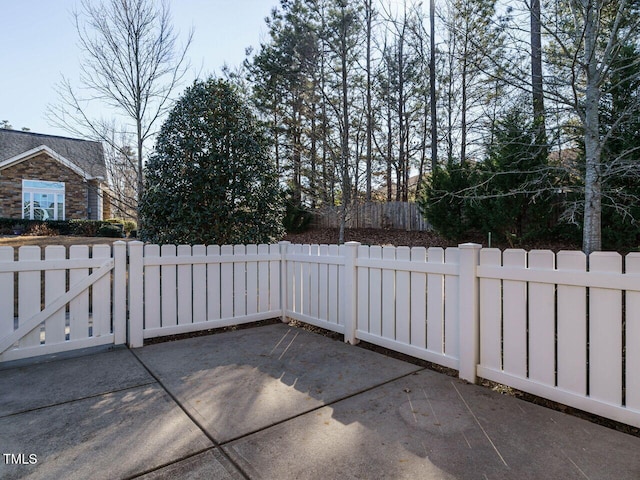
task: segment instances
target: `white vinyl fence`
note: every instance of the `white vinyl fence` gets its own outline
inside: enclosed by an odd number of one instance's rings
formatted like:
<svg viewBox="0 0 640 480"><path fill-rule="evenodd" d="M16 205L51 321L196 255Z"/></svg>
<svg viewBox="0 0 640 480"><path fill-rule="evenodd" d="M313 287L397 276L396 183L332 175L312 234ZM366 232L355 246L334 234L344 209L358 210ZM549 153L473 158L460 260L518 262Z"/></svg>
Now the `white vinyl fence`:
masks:
<svg viewBox="0 0 640 480"><path fill-rule="evenodd" d="M614 253L593 253L588 260L582 252L562 252L483 249L473 243L445 249L440 248L363 246L353 241L343 245L301 245L193 246L151 245L117 242L113 246L71 247L67 257L64 247L46 247L43 259L39 247L21 247L17 262L12 247L0 248L0 361L106 344L123 344L139 348L147 338L189 332L278 317L295 319L341 333L350 344L365 341L458 370L461 378L474 382L481 377L631 425L640 426L640 254L629 254L625 259Z"/></svg>
<svg viewBox="0 0 640 480"><path fill-rule="evenodd" d="M480 360L477 370L479 376L546 398L626 423L640 426L640 253L631 253L624 259L617 253L597 252L587 258L582 252L570 251L554 254L548 251L507 250L503 253L495 249L483 249L480 255L480 265L477 270L480 292Z"/></svg>
<svg viewBox="0 0 640 480"><path fill-rule="evenodd" d="M132 242L129 247L129 289L129 343L133 346L141 346L144 338L184 333L252 322L282 316L280 295L281 257L279 245L194 246L154 245L144 245L140 242Z"/></svg>

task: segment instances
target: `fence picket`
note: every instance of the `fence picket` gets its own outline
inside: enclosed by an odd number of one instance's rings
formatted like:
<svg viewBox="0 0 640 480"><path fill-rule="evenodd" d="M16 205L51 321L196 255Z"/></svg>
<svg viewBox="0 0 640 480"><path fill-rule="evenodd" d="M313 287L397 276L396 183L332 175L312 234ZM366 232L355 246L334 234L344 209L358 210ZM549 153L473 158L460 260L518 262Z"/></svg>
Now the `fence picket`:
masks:
<svg viewBox="0 0 640 480"><path fill-rule="evenodd" d="M388 266L382 270L382 337L390 339L395 339L396 332L395 303L396 290L395 279L396 275L395 271L392 267L392 263L395 259L396 251L396 247L385 246L382 250L382 254L383 260L389 260Z"/></svg>
<svg viewBox="0 0 640 480"><path fill-rule="evenodd" d="M177 325L177 288L176 265L171 263L161 266L161 326L164 327ZM161 258L175 261L176 257L176 245L161 245Z"/></svg>
<svg viewBox="0 0 640 480"><path fill-rule="evenodd" d="M192 266L188 264L181 264L177 266L177 324L183 325L192 323L193 297L192 272ZM188 245L179 245L177 248L177 257L180 260L192 257L192 248Z"/></svg>
<svg viewBox="0 0 640 480"><path fill-rule="evenodd" d="M625 360L626 372L625 378L626 382L625 398L627 407L640 411L640 375L637 370L640 365L640 291L627 291L625 296L626 330L626 335L625 350L626 356ZM635 276L640 274L640 253L629 253L625 260L625 269L626 273Z"/></svg>
<svg viewBox="0 0 640 480"><path fill-rule="evenodd" d="M410 303L410 316L411 320L410 327L410 344L419 348L426 348L426 330L427 324L426 307L427 303L426 292L426 287L427 275L420 272L411 272L410 277L411 298ZM417 263L421 264L426 262L426 249L423 247L413 247L411 250L411 261Z"/></svg>
<svg viewBox="0 0 640 480"><path fill-rule="evenodd" d="M265 283L265 288L268 288L269 292L269 301L268 310L274 311L284 309L284 305L281 305L280 291L281 285L280 281L281 273L279 260L273 260L269 262L269 284ZM269 252L272 254L280 254L280 245L269 245Z"/></svg>
<svg viewBox="0 0 640 480"><path fill-rule="evenodd" d="M207 265L203 264L195 264L193 267L193 294L193 323L199 323L206 322L207 318ZM202 245L194 245L192 251L194 258L198 259L202 257L206 257L206 246Z"/></svg>
<svg viewBox="0 0 640 480"><path fill-rule="evenodd" d="M329 269L327 264L319 264L318 268L319 272L318 301L318 316L320 320L328 321L328 316L329 288L328 284L329 280ZM329 251L328 245L320 245L319 252L320 257L327 256Z"/></svg>
<svg viewBox="0 0 640 480"><path fill-rule="evenodd" d="M369 273L370 269L365 267L359 267L357 270L357 286L358 290L357 295L357 330L368 332L369 330L369 312L370 292ZM369 259L369 246L363 245L359 245L358 259Z"/></svg>
<svg viewBox="0 0 640 480"><path fill-rule="evenodd" d="M89 292L86 290L69 303L70 330L70 340L86 339L89 335ZM71 268L69 271L69 280L70 286L77 284L85 278L89 276L89 270L86 268ZM89 247L85 245L79 246L71 246L69 250L69 259L85 259L89 258Z"/></svg>
<svg viewBox="0 0 640 480"><path fill-rule="evenodd" d="M316 262L309 265L309 306L308 315L314 318L318 318L319 307L317 294L319 286L319 266ZM316 258L319 253L319 245L315 244L310 246L310 253L311 257Z"/></svg>
<svg viewBox="0 0 640 480"><path fill-rule="evenodd" d="M345 295L347 287L345 283L345 267L343 263L342 265L338 265L337 272L337 280L336 285L338 300L338 325L345 325L346 308ZM347 246L343 244L338 247L338 256L346 259L347 251ZM350 284L348 288L353 287Z"/></svg>
<svg viewBox="0 0 640 480"><path fill-rule="evenodd" d="M246 262L242 261L234 261L233 266L234 275L233 280L234 291L233 298L234 309L233 316L242 316L246 315ZM233 248L233 255L245 255L246 249L244 245L235 245Z"/></svg>
<svg viewBox="0 0 640 480"><path fill-rule="evenodd" d="M503 285L503 368L505 372L523 378L527 376L527 313L526 309L527 301L527 282L504 280ZM503 266L507 268L513 268L526 269L527 257L525 250L506 250L503 254Z"/></svg>
<svg viewBox="0 0 640 480"><path fill-rule="evenodd" d="M25 321L40 312L41 308L41 272L37 271L28 271L18 273L19 280L18 285L18 300L19 322ZM19 261L40 260L41 256L41 252L40 247L34 246L24 246L19 249ZM26 347L39 345L41 340L41 327L37 327L20 340L20 347Z"/></svg>
<svg viewBox="0 0 640 480"><path fill-rule="evenodd" d="M246 314L251 315L257 313L258 309L258 264L257 260L249 260L246 264ZM248 256L257 256L258 252L258 248L257 245L246 245L246 252Z"/></svg>
<svg viewBox="0 0 640 480"><path fill-rule="evenodd" d="M207 264L207 321L221 319L221 303L222 285L228 283L227 281L221 283L221 264L216 262L220 256L220 246L216 245L209 245L207 248L207 261L213 261Z"/></svg>
<svg viewBox="0 0 640 480"><path fill-rule="evenodd" d="M622 292L618 290L595 288L589 288L589 395L593 398L618 405L622 405ZM618 253L610 252L593 252L589 258L589 271L620 274L622 270L622 258Z"/></svg>
<svg viewBox="0 0 640 480"><path fill-rule="evenodd" d="M529 299L529 377L533 380L555 387L555 286L551 284L546 284L531 282L528 291ZM550 251L537 250L528 253L528 268L553 271L555 267L555 254Z"/></svg>
<svg viewBox="0 0 640 480"><path fill-rule="evenodd" d="M339 303L338 305L339 298L338 294L339 282L339 275L338 266L333 264L328 266L328 312L327 321L334 324L339 324ZM328 250L329 256L339 256L339 247L336 245L329 245Z"/></svg>
<svg viewBox="0 0 640 480"><path fill-rule="evenodd" d="M146 265L144 269L144 327L148 329L153 328L158 328L161 326L160 271L160 265ZM160 245L144 245L144 258L149 260L160 258Z"/></svg>
<svg viewBox="0 0 640 480"><path fill-rule="evenodd" d="M427 330L426 334L427 350L440 355L444 353L444 275L428 273L427 276ZM440 247L430 247L428 250L427 258L429 265L440 265L444 264L444 249Z"/></svg>
<svg viewBox="0 0 640 480"><path fill-rule="evenodd" d="M230 318L234 316L234 305L235 301L234 294L234 264L226 262L220 264L220 288L221 318ZM231 245L223 245L220 249L220 255L223 256L233 255L234 251L234 247Z"/></svg>
<svg viewBox="0 0 640 480"><path fill-rule="evenodd" d="M459 358L459 326L458 322L459 314L459 279L457 275L445 275L444 283L445 287L444 304L445 302L444 313L444 330L443 335L445 348L444 353L448 356L455 358ZM458 248L447 248L445 251L445 264L459 265L459 252Z"/></svg>
<svg viewBox="0 0 640 480"><path fill-rule="evenodd" d="M481 364L486 367L496 370L502 370L502 287L501 280L496 279L480 278L480 350ZM482 249L480 253L480 264L484 266L501 266L502 262L502 252L498 249L493 248L491 249Z"/></svg>
<svg viewBox="0 0 640 480"><path fill-rule="evenodd" d="M100 279L92 286L93 336L98 337L111 334L111 279L109 274ZM99 259L107 259L111 258L111 245L94 245L92 248L92 257Z"/></svg>
<svg viewBox="0 0 640 480"><path fill-rule="evenodd" d="M114 335L114 344L119 345L126 343L127 317L127 253L126 251L127 247L126 242L119 240L113 243L113 250L114 266L112 276L113 287L112 328Z"/></svg>
<svg viewBox="0 0 640 480"><path fill-rule="evenodd" d="M411 317L410 316L410 306L411 302L410 291L410 272L404 271L398 271L396 274L396 309L395 313L396 323L396 340L409 345L411 341L410 328ZM411 257L410 247L398 247L396 251L396 259L399 261L410 261Z"/></svg>
<svg viewBox="0 0 640 480"><path fill-rule="evenodd" d="M48 306L65 293L66 285L66 273L65 269L45 270L45 306ZM45 343L60 343L65 341L66 335L65 329L66 319L66 309L63 308L49 317L45 322ZM66 258L66 250L64 246L47 246L45 249L45 260L62 260Z"/></svg>
<svg viewBox="0 0 640 480"><path fill-rule="evenodd" d="M300 306L300 313L306 315L310 315L311 296L310 283L310 264L306 262L300 262L300 282L301 290L300 295L301 299ZM311 246L306 244L301 246L301 253L308 256L311 254Z"/></svg>
<svg viewBox="0 0 640 480"><path fill-rule="evenodd" d="M258 295L257 308L257 312L267 312L270 308L270 274L269 276L270 265L268 261L259 261L257 264L257 297ZM266 255L270 253L270 245L262 244L258 246L258 255Z"/></svg>
<svg viewBox="0 0 640 480"><path fill-rule="evenodd" d="M382 335L382 270L379 268L369 268L369 275L370 288L369 297L369 312L370 316L369 321L369 327L368 332L375 335L380 336ZM369 258L376 260L382 259L382 246L371 246L369 249Z"/></svg>
<svg viewBox="0 0 640 480"><path fill-rule="evenodd" d="M286 261L286 304L285 308L288 310L295 310L295 287L294 289L295 281L294 275L295 267L295 262L291 261ZM287 252L291 253L295 253L295 245L289 245Z"/></svg>
<svg viewBox="0 0 640 480"><path fill-rule="evenodd" d="M0 338L7 336L14 331L14 317L15 313L14 298L14 272L7 272L5 273L0 273L0 306L4 306L0 310ZM11 247L0 247L0 263L6 262L10 263L14 263L14 249Z"/></svg>
<svg viewBox="0 0 640 480"><path fill-rule="evenodd" d="M565 390L584 396L587 392L587 365L586 294L586 288L573 286L558 285L557 290L557 386ZM559 270L582 272L586 272L586 257L582 252L572 251L562 251L557 254L556 263Z"/></svg>

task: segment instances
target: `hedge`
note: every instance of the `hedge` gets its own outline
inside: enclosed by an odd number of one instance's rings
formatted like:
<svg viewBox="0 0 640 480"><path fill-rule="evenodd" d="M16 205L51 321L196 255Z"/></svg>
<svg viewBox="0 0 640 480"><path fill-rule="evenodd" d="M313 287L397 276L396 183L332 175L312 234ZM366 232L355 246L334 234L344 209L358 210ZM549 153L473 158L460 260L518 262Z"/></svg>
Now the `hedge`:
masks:
<svg viewBox="0 0 640 480"><path fill-rule="evenodd" d="M22 225L24 234L28 234L33 230L38 230L41 226L45 230L61 235L96 236L101 228L116 223L122 224L122 222L87 220L78 220L74 219L70 220L32 220L9 218L0 218L0 234L12 234L15 226Z"/></svg>

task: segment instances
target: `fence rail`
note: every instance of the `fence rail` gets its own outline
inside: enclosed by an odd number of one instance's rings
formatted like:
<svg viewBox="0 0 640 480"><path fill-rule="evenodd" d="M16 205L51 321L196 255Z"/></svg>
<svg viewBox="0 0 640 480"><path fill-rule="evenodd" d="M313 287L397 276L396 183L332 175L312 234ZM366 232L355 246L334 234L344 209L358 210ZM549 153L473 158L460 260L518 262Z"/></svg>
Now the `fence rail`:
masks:
<svg viewBox="0 0 640 480"><path fill-rule="evenodd" d="M372 202L354 204L349 208L346 223L346 228L361 228L396 229L410 231L428 231L432 229L430 225L424 218L419 210L418 205L412 202L388 202L384 203ZM338 228L340 221L340 207L324 207L314 212L314 226L322 228Z"/></svg>
<svg viewBox="0 0 640 480"><path fill-rule="evenodd" d="M631 253L624 258L614 253L594 253L588 258L580 252L564 252L482 249L476 244L464 244L455 249L364 246L352 241L344 245L280 245L190 246L127 244L118 241L112 246L72 246L67 257L64 247L46 247L43 259L39 247L21 247L17 262L12 247L0 248L0 361L104 344L128 343L130 347L141 347L145 339L278 317L296 319L343 334L348 343L365 341L458 370L460 377L475 383L478 376L606 417L640 427L640 253Z"/></svg>

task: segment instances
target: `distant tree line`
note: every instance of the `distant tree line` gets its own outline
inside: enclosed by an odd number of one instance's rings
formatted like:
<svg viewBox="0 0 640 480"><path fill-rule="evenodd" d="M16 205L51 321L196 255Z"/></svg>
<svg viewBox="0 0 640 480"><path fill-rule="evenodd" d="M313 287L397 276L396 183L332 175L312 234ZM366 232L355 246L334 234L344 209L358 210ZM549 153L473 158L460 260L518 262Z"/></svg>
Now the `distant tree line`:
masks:
<svg viewBox="0 0 640 480"><path fill-rule="evenodd" d="M223 69L228 85L206 83L206 91L234 89L225 98L242 106L242 117L251 116L251 129L264 147L259 156L272 165L286 194L286 216L294 225L307 207L340 206L340 237L343 241L346 218L356 201L418 201L429 222L447 236L489 231L515 245L524 240L562 235L582 239L583 251L637 246L640 196L640 3L633 0L444 0L436 2L369 0L282 0L267 19L268 37L237 70ZM143 178L143 143L155 134L154 125L171 109L174 116L204 85L194 85L173 108L170 95L184 74L186 49L178 47L166 3L156 5L148 0L120 3L108 0L98 8L85 0L75 17L78 34L87 56L81 81L90 94L82 98L65 78L60 84L61 104L50 112L54 121L69 128L80 124L111 146L109 158L111 183L129 211L150 187L167 209L172 205L148 178L164 182L162 175ZM210 155L212 139L199 138L172 153L178 122L166 121L149 165L159 172L173 171L172 163L191 165L183 155ZM90 120L83 109L86 100L99 100L119 109L130 125L122 130L107 122ZM196 212L198 202L211 205L210 198L192 198L184 203ZM242 155L226 155L232 170ZM212 118L205 132L219 132ZM224 131L224 139L248 133ZM200 119L184 116L196 126ZM208 175L219 167L214 161Z"/></svg>
<svg viewBox="0 0 640 480"><path fill-rule="evenodd" d="M581 235L585 252L637 243L638 155L640 148L640 5L632 1L574 0L521 0L513 3L494 0L447 0L439 3L329 0L283 0L267 20L270 35L239 72L231 74L253 100L269 132L271 154L295 204L313 207L325 204L342 205L344 217L353 201L419 199L430 222L449 235L471 229L493 233L516 243L526 238L556 234Z"/></svg>

